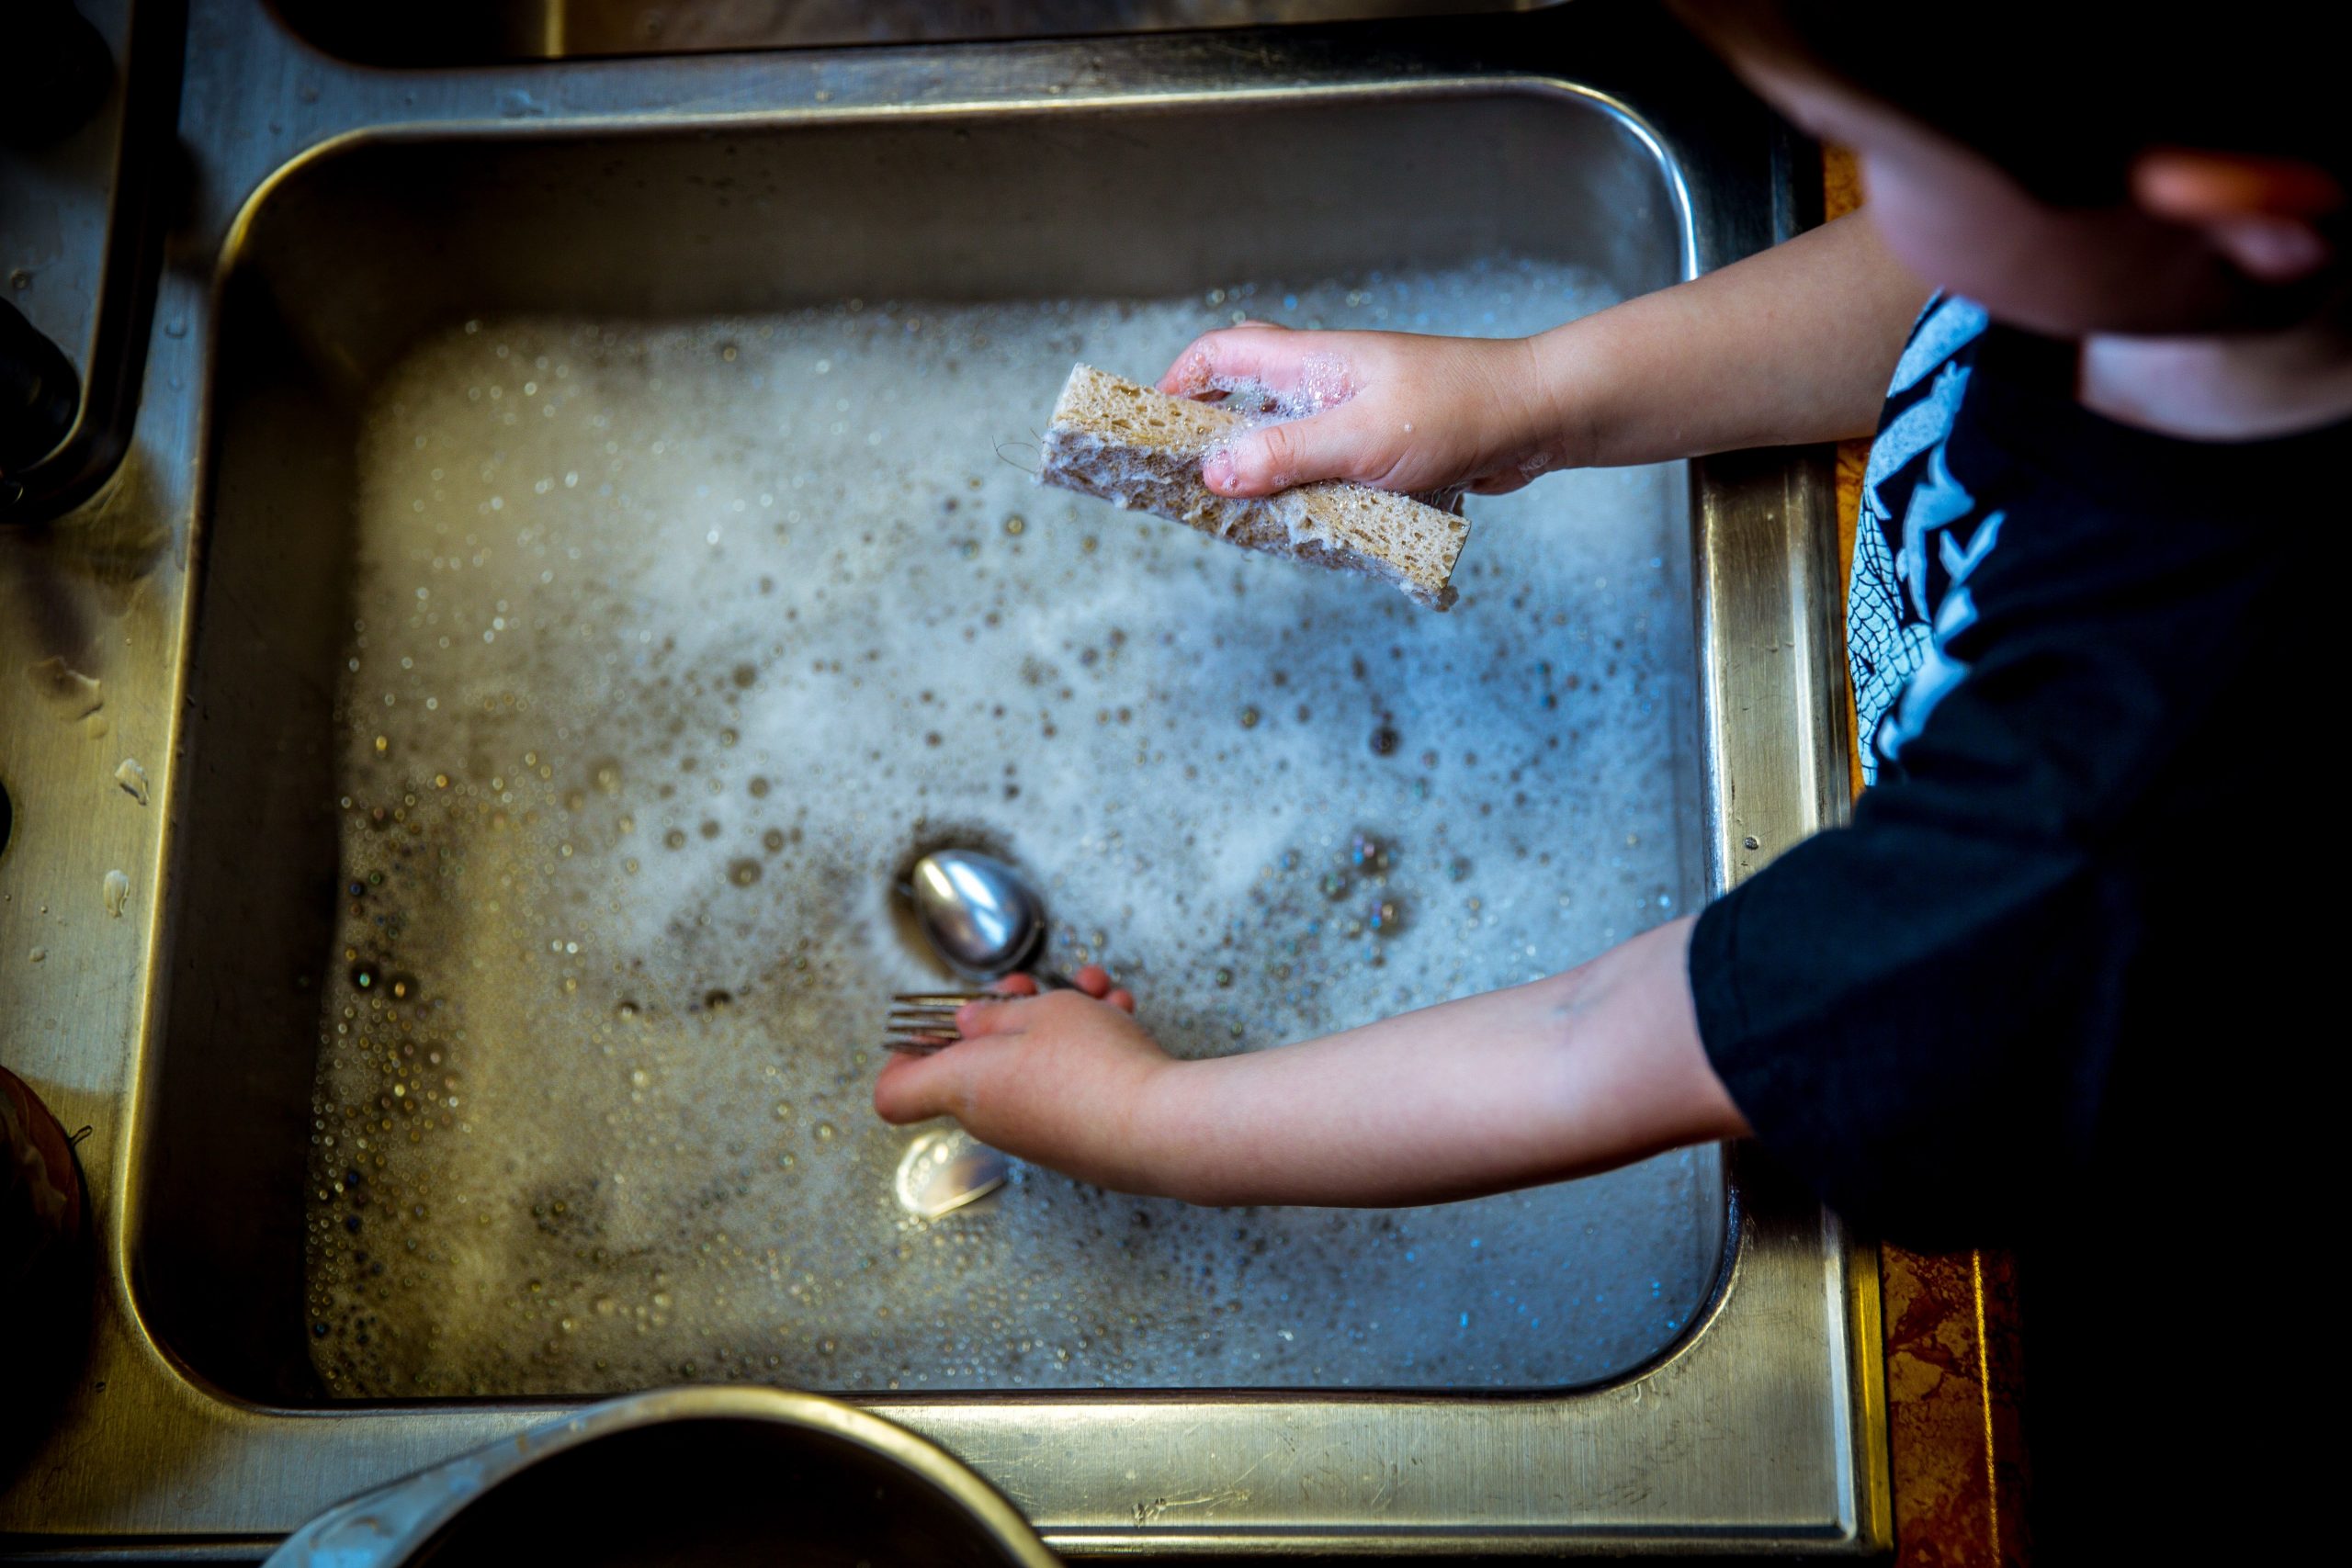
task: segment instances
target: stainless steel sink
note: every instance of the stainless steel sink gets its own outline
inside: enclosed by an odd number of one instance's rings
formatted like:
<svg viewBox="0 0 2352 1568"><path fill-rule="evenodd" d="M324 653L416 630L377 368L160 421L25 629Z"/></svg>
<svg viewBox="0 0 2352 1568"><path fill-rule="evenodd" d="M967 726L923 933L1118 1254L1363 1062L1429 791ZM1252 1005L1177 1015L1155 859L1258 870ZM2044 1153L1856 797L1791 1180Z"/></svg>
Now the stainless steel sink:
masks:
<svg viewBox="0 0 2352 1568"><path fill-rule="evenodd" d="M846 1392L935 1437L1001 1484L1062 1550L1862 1550L1885 1537L1873 1277L1834 1224L1736 1152L1702 1151L1540 1193L1400 1215L1217 1214L1113 1200L1031 1170L986 1204L934 1223L896 1210L888 1178L906 1140L864 1112L875 1000L924 972L887 894L892 868L929 843L974 840L1024 861L1047 884L1064 962L1102 955L1138 980L1179 1050L1248 1047L1562 964L1692 903L1833 814L1841 786L1831 655L1812 613L1836 582L1819 465L1776 455L1555 480L1481 517L1448 618L1029 488L1019 446L1072 356L1146 374L1191 331L1245 310L1307 321L1510 332L1687 276L1785 233L1802 209L1770 126L1645 20L1504 19L1422 39L1163 39L388 74L322 62L245 4L197 7L188 98L203 195L160 309L141 446L117 489L47 537L0 537L0 568L48 609L0 631L8 662L98 682L103 703L3 708L16 832L0 866L10 1058L76 1123L111 1245L93 1370L46 1448L0 1499L0 1528L68 1543L149 1534L258 1543L343 1495L532 1420L537 1401L681 1380L767 1381ZM1531 39L1578 65L1577 82L1527 70ZM143 757L145 806L114 776Z"/></svg>
<svg viewBox="0 0 2352 1568"><path fill-rule="evenodd" d="M1063 966L1105 956L1146 993L1173 1047L1194 1055L1291 1039L1540 973L1691 905L1702 886L1684 473L1578 474L1482 510L1464 614L1443 617L1031 485L1019 452L1074 356L1152 374L1202 329L1243 313L1460 330L1527 330L1677 276L1679 215L1641 144L1574 96L1512 90L1353 100L1308 92L1227 103L703 133L376 141L295 169L251 212L221 317L212 539L194 654L175 976L164 1028L145 1272L164 1337L220 1384L271 1398L598 1393L674 1378L759 1375L844 1391L1062 1386L1560 1387L1617 1376L1666 1349L1713 1292L1726 1199L1712 1149L1537 1192L1400 1214L1206 1212L1121 1200L1032 1170L987 1213L911 1226L890 1195L906 1139L867 1111L877 1002L930 976L889 910L894 870L943 834L1003 845L1052 887ZM1408 233L1377 195L1388 179L1428 188ZM237 830L258 808L278 828L267 856ZM1248 176L1199 148L1263 147Z"/></svg>

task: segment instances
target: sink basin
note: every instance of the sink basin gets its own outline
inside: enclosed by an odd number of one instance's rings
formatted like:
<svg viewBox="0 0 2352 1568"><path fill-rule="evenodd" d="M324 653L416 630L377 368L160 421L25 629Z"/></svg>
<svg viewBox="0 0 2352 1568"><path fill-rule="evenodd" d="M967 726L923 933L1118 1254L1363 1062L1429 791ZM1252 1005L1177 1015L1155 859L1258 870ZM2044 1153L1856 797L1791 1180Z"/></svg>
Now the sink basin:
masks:
<svg viewBox="0 0 2352 1568"><path fill-rule="evenodd" d="M1647 12L1577 7L1440 26L378 70L319 55L246 0L198 0L182 129L195 176L156 312L138 450L89 514L0 542L0 580L40 614L0 618L0 661L74 699L0 705L10 837L0 861L0 1038L81 1143L102 1264L88 1366L0 1497L0 1539L69 1556L154 1539L251 1557L333 1502L511 1435L594 1393L680 1382L793 1384L847 1394L955 1451L1069 1553L1871 1551L1887 1534L1871 1254L1743 1149L1702 1150L1538 1193L1407 1213L1203 1213L1105 1196L1035 1168L932 1218L900 1206L895 1176L917 1139L866 1111L886 993L936 980L891 891L917 852L966 843L1021 863L1044 892L1057 964L1107 960L1180 1051L1239 1051L1556 968L1699 902L1843 809L1829 489L1817 456L1739 454L1654 471L1557 477L1475 515L1451 614L1032 485L1026 447L1073 359L1148 377L1193 333L1241 312L1298 321L1507 333L1721 265L1802 225L1804 152Z"/></svg>
<svg viewBox="0 0 2352 1568"><path fill-rule="evenodd" d="M1557 1388L1617 1376L1672 1344L1714 1287L1727 1212L1718 1155L1690 1150L1594 1179L1431 1210L1224 1213L1110 1196L1035 1168L987 1205L927 1224L894 1201L893 1173L910 1140L866 1107L886 997L938 979L892 908L903 864L942 840L995 847L1032 870L1057 917L1050 963L1114 964L1182 1055L1272 1044L1553 971L1690 907L1703 888L1684 469L1577 473L1480 503L1452 615L1033 484L1023 456L1073 358L1151 377L1199 332L1251 314L1304 324L1521 333L1675 279L1682 258L1674 193L1626 128L1576 98L1523 92L708 135L407 141L345 149L296 171L254 212L223 321L214 537L196 647L179 952L164 1045L147 1273L166 1341L222 1387L287 1399L604 1393L684 1379L764 1378L834 1391L1081 1387ZM1264 147L1245 172L1200 148Z"/></svg>

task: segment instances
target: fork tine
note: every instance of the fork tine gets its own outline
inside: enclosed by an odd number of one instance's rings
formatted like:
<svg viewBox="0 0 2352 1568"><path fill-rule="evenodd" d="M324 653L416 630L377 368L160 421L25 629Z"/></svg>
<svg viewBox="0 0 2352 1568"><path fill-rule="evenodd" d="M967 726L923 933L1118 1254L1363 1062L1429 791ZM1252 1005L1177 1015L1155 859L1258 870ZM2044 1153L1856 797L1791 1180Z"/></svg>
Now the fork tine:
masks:
<svg viewBox="0 0 2352 1568"><path fill-rule="evenodd" d="M961 1008L972 1002L999 999L998 993L987 990L940 990L894 993L887 1017L885 1048L896 1054L927 1056L959 1042L962 1037L955 1021Z"/></svg>

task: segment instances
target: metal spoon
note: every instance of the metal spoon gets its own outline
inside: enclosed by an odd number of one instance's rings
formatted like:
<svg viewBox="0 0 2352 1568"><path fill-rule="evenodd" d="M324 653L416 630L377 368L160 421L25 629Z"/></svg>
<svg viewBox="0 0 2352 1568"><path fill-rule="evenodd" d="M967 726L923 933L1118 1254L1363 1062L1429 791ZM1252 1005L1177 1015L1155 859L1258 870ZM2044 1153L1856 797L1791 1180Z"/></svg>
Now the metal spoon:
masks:
<svg viewBox="0 0 2352 1568"><path fill-rule="evenodd" d="M978 1142L960 1128L932 1129L920 1134L906 1147L896 1172L894 1192L904 1211L924 1220L934 1220L993 1193L1006 1183L1012 1165L1009 1156Z"/></svg>
<svg viewBox="0 0 2352 1568"><path fill-rule="evenodd" d="M1070 980L1031 964L1044 946L1046 926L1042 901L1017 870L994 857L967 850L944 850L924 856L912 867L907 890L920 926L933 949L951 967L974 979L992 980L1017 971L1030 972L1045 987L1073 988Z"/></svg>

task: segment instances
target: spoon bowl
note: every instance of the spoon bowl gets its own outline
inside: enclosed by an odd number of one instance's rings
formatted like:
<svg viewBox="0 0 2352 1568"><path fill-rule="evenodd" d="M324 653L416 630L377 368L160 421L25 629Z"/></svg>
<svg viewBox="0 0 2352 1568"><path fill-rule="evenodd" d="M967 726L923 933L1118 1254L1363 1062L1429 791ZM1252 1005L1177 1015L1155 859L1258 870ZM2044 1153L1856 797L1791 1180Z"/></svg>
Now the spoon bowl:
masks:
<svg viewBox="0 0 2352 1568"><path fill-rule="evenodd" d="M1019 871L999 859L970 850L942 850L922 857L910 870L908 890L918 922L934 952L956 971L977 980L994 980L1026 966L1040 953L1046 930L1043 903Z"/></svg>

